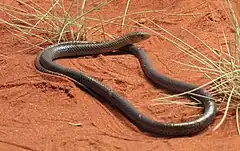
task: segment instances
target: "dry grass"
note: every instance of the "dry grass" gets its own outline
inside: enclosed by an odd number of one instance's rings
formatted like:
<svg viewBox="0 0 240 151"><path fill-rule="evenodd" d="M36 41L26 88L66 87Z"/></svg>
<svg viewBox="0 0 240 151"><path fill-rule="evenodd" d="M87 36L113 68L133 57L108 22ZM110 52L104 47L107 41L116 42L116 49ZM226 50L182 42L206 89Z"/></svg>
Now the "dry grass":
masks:
<svg viewBox="0 0 240 151"><path fill-rule="evenodd" d="M9 16L11 20L9 21L0 18L0 22L6 24L9 30L16 36L32 46L42 48L40 46L46 43L52 44L57 43L64 41L86 40L86 34L93 34L97 32L103 32L101 29L102 26L99 24L93 27L89 26L86 26L86 16L89 14L98 11L112 1L107 1L107 0L101 3L94 7L87 10L85 9L86 5L86 0L82 1L81 8L79 8L80 4L80 0L73 0L66 9L63 0L53 0L49 9L47 10L42 7L33 1L29 1L32 3L26 3L21 0L17 0L18 3L22 5L26 9L22 9L10 6L11 5L0 4L0 10L4 12ZM38 41L37 45L31 42L32 38L30 37L35 37Z"/></svg>
<svg viewBox="0 0 240 151"><path fill-rule="evenodd" d="M195 14L190 13L188 14L182 14L178 12L174 13L170 13L163 10L146 10L135 12L128 13L129 6L132 0L127 1L125 9L121 16L117 16L109 19L103 19L99 16L95 17L96 15L93 18L91 14L101 11L101 8L105 7L114 0L106 0L102 2L98 1L92 2L95 3L94 7L86 9L86 5L90 6L90 4L87 4L87 0L73 0L67 8L64 4L64 0L51 0L51 4L49 9L45 9L38 4L31 0L27 3L21 0L16 0L24 9L14 7L10 5L0 4L0 11L7 14L10 19L6 20L0 18L0 23L4 23L9 30L11 32L16 36L21 39L25 42L32 46L28 48L36 47L42 49L45 43L50 44L58 43L64 41L85 40L89 37L92 37L97 34L102 34L110 38L114 38L114 36L104 30L105 26L110 25L108 24L114 25L118 28L119 26L123 30L131 28L132 29L138 29L142 27L126 24L126 20L129 16L133 16L150 13L159 13L169 15L200 15L208 12L206 12ZM33 43L32 37L36 38L38 43ZM88 25L88 22L95 22L93 26ZM160 30L157 28L151 28L155 30Z"/></svg>
<svg viewBox="0 0 240 151"><path fill-rule="evenodd" d="M233 27L234 31L234 46L230 45L223 28L219 31L219 25L216 24L216 33L218 37L218 41L215 42L219 44L219 48L218 50L211 48L208 44L192 33L188 30L183 28L182 29L195 38L203 45L209 50L210 54L213 54L212 59L199 51L192 46L178 38L168 31L153 22L151 23L163 31L169 36L164 35L155 30L150 29L147 26L141 25L154 33L160 37L169 41L184 53L194 59L194 62L190 62L186 63L178 62L199 72L209 79L209 82L199 87L204 87L208 86L210 91L217 100L217 97L220 101L220 104L225 104L224 114L221 120L213 130L217 130L222 124L225 120L227 116L228 112L230 108L236 108L236 122L238 130L238 134L240 134L239 121L238 117L238 113L240 102L240 73L239 42L240 30L238 22L239 16L235 13L236 9L230 1L231 0L226 0L226 4L223 7L227 16ZM160 98L157 98L151 101L158 102L155 104L175 103L185 105L194 105L191 103L184 103L177 101L171 101L168 99L181 96L187 93L190 93L196 89L183 93ZM224 50L219 41L221 41L220 32L225 42ZM135 19L131 21L136 22ZM222 110L220 107L218 110Z"/></svg>
<svg viewBox="0 0 240 151"><path fill-rule="evenodd" d="M222 119L215 129L217 129L223 122L227 115L229 107L236 107L236 121L239 134L240 134L238 115L240 94L239 63L240 65L239 50L239 40L240 32L236 14L233 11L232 3L228 0L226 1L228 6L226 12L228 15L235 32L235 48L230 47L223 28L221 32L225 41L225 51L220 45L218 50L213 49L198 37L186 29L183 29L201 42L217 59L213 60L203 54L192 46L183 41L151 20L145 19L153 25L153 27L146 26L133 19L132 16L149 13L159 13L167 15L184 16L193 16L205 14L206 12L196 14L188 13L190 14L175 12L177 13L170 13L163 10L145 10L137 12L128 13L131 0L127 1L125 9L121 16L117 16L110 19L105 20L100 17L92 17L90 14L99 11L114 0L105 0L104 2L100 2L94 7L86 9L87 4L87 0L73 0L67 8L64 4L64 0L53 0L49 9L45 9L33 1L29 1L32 3L26 3L21 0L16 1L26 9L17 8L9 5L0 4L0 10L6 13L11 18L8 20L0 19L0 22L4 23L9 30L12 33L30 45L29 49L35 47L43 49L44 44L52 44L64 41L86 40L86 38L98 33L102 33L108 37L113 38L111 34L106 32L105 26L110 24L119 27L123 30L126 28L137 29L141 28L150 31L156 35L167 40L176 46L181 51L197 61L202 65L200 66L190 62L187 64L181 63L197 71L202 73L209 78L209 82L199 87L210 86L210 90L214 96L222 98L222 103L226 105L223 118ZM162 98L157 98L153 100L156 104L169 103L175 103L194 107L199 103L184 103L177 101L168 101L166 99L183 95L182 93L177 95L169 96ZM98 22L93 26L87 25L87 21L91 21ZM32 37L37 38L37 43L32 43ZM220 32L216 28L216 33L220 40ZM134 22L135 25L126 24L127 21ZM165 32L165 35L161 34L159 31ZM121 23L117 22L121 19Z"/></svg>

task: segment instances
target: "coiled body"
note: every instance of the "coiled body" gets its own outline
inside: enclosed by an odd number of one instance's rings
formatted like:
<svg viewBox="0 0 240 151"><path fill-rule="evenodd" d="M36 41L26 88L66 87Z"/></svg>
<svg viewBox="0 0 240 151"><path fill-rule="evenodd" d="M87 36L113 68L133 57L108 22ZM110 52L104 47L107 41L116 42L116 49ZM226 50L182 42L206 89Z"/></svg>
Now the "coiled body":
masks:
<svg viewBox="0 0 240 151"><path fill-rule="evenodd" d="M39 53L36 60L35 64L37 69L43 72L60 75L70 78L73 82L84 89L96 98L101 99L108 101L115 106L136 126L141 130L155 135L168 136L187 136L195 134L203 130L209 126L213 121L215 116L216 108L215 104L212 100L211 96L202 89L199 89L191 93L197 94L197 96L188 94L192 97L201 101L204 108L204 112L202 116L195 120L189 122L179 123L163 123L153 120L139 112L137 109L124 98L114 91L98 81L88 76L81 72L62 67L54 62L52 61L59 58L76 56L95 55L110 52L116 49L120 49L120 51L126 51L136 56L139 60L142 68L145 74L149 79L156 87L163 88L175 93L180 93L191 90L196 88L196 86L179 81L174 80L160 74L154 70L149 61L145 53L142 49L136 47L132 44L136 42L141 41L141 33L140 36L134 37L132 39L136 39L140 37L140 39L136 40L130 40L129 35L120 38L106 43L92 43L70 42L62 43L51 46ZM199 95L206 96L201 98Z"/></svg>

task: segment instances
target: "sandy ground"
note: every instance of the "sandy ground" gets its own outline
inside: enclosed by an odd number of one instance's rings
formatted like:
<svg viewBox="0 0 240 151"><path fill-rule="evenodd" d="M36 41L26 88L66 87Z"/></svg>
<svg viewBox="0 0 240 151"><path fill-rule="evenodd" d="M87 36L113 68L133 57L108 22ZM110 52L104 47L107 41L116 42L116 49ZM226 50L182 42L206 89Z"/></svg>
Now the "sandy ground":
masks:
<svg viewBox="0 0 240 151"><path fill-rule="evenodd" d="M216 121L205 131L195 136L169 139L160 137L157 138L148 136L140 131L115 109L105 104L102 104L88 94L84 92L77 87L70 81L60 77L39 73L34 66L34 60L40 49L23 50L29 46L6 30L5 26L0 23L0 66L1 70L0 75L0 150L75 150L141 150L145 151L162 150L202 150L238 150L240 138L237 134L235 119L234 115L228 117L226 121L219 130L213 132L212 129L220 120L222 116L221 114L216 117ZM97 79L115 90L125 97L132 103L142 112L160 121L185 121L187 117L198 113L202 110L174 105L167 105L151 106L151 99L163 96L163 91L154 88L146 79L140 67L137 59L130 55L124 55L122 56L101 56L93 58L81 58L58 60L59 64L81 71ZM197 35L211 46L217 48L217 38L214 29L214 23L221 24L229 35L232 35L232 30L228 23L227 16L220 8L218 1L208 0L201 1L197 0L132 0L130 5L129 12L144 10L161 9L165 9L166 13L160 13L131 16L136 20L146 19L145 25L150 24L147 18L165 28L193 46L205 54L209 53L207 49L202 46L200 42L182 30L182 26ZM207 81L202 76L202 75L190 70L186 71L187 68L172 61L175 60L186 62L189 58L168 42L153 35L149 40L140 43L139 46L145 49L150 59L156 70L173 78L200 85ZM120 15L125 9L126 0L114 0L108 7L104 7L99 14L105 19ZM208 13L203 13L195 16L189 15L170 15L174 12L183 13L193 13L206 12L210 10L218 10L214 12L214 18ZM110 25L108 31L110 33L115 33L115 35L121 35L120 28ZM0 3L10 4L19 7L23 7L14 1L8 0L1 0ZM49 5L48 1L44 1L34 0L47 8ZM76 127L68 124L69 122L76 123L82 123L82 126ZM0 17L8 19L4 13L0 13ZM130 24L134 25L134 23L128 22Z"/></svg>

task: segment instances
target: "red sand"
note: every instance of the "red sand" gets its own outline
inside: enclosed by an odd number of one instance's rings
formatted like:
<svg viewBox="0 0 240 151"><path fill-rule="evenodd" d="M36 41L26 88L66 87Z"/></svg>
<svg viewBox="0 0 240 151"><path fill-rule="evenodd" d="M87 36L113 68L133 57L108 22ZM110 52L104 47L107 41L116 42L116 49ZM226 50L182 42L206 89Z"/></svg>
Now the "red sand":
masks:
<svg viewBox="0 0 240 151"><path fill-rule="evenodd" d="M23 51L19 51L29 46L8 32L3 24L0 24L0 44L1 48L0 57L1 76L0 81L0 150L86 150L142 150L146 151L159 150L235 150L239 150L240 144L236 129L235 116L229 116L223 125L216 131L212 131L213 127L218 123L223 115L218 115L215 122L205 131L193 137L174 138L170 139L162 138L156 138L146 135L140 131L124 117L113 108L102 104L92 97L78 88L70 81L63 78L37 72L33 64L35 58L40 49L34 49ZM200 112L198 109L186 108L176 105L161 105L152 107L149 100L163 95L162 91L156 89L146 80L137 60L137 59L130 55L123 56L101 56L96 58L80 59L67 59L57 61L59 64L80 70L104 83L118 92L125 97L137 107L142 112L156 119L163 121L184 121L186 116L190 116ZM129 11L131 12L143 10L164 9L169 13L175 12L186 13L196 13L209 11L209 8L219 11L214 12L215 18L212 18L210 14L202 13L204 14L193 16L180 16L161 13L149 14L138 16L132 16L133 19L139 20L142 18L148 18L161 26L165 28L204 53L208 53L207 49L191 36L182 30L181 27L188 29L210 45L217 48L217 41L214 29L214 24L217 23L222 25L226 29L226 33L232 33L232 30L228 23L226 15L217 1L208 0L204 1L194 0L147 0L132 0L130 6ZM207 81L193 71L184 71L185 67L173 62L173 60L186 61L190 58L182 53L171 44L165 40L153 36L150 40L138 44L145 49L153 65L158 71L171 77L200 85ZM124 11L126 2L127 1L115 0L109 6L102 9L101 14L105 19L119 15ZM119 29L114 26L109 26L108 33L119 33ZM9 4L21 7L20 5L10 0L0 0L1 3ZM42 1L34 0L47 8L49 1ZM70 126L68 122L77 123L82 123L81 127ZM7 19L3 12L0 17ZM147 20L146 25L151 24Z"/></svg>

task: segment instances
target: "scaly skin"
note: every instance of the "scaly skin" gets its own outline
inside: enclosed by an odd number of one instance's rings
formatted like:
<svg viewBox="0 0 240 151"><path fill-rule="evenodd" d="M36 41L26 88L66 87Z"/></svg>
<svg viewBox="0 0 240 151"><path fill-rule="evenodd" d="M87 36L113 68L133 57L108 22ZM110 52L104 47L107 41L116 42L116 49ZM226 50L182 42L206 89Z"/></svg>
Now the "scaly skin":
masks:
<svg viewBox="0 0 240 151"><path fill-rule="evenodd" d="M196 86L172 79L169 78L155 71L148 60L147 56L143 50L134 46L133 44L149 38L151 36L146 33L140 32L133 32L111 41L103 43L97 43L67 42L53 45L40 52L36 59L35 65L38 70L44 72L58 75L66 77L73 81L77 85L84 89L93 96L99 99L103 99L108 101L115 106L136 126L143 131L151 134L169 137L186 136L193 135L207 128L214 120L216 109L215 103L212 101L212 97L201 88L193 91L192 93L187 95L199 100L204 108L204 112L202 116L192 121L180 123L163 123L153 120L139 112L137 109L124 98L114 91L98 81L84 74L84 73L75 71L71 69L65 68L53 62L55 59L67 57L80 56L93 55L107 53L117 49L121 51L126 51L136 56L139 60L142 68L145 74L154 85L159 88L164 88L175 93L181 93L198 88Z"/></svg>

